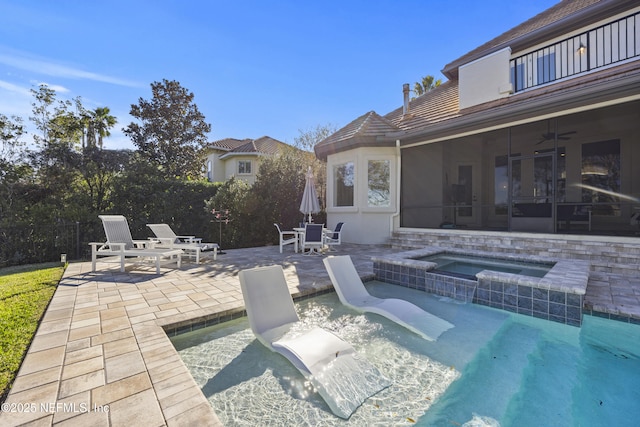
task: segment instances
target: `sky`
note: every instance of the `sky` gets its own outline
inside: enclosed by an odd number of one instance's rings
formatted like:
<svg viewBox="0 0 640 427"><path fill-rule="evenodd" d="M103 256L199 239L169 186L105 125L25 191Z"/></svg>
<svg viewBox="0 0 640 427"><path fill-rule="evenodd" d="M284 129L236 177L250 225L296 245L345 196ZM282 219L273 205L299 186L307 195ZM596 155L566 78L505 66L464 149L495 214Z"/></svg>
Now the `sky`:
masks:
<svg viewBox="0 0 640 427"><path fill-rule="evenodd" d="M75 0L0 0L0 114L19 116L28 124L34 97L29 91L44 83L55 90L59 99L81 98L85 108L108 107L118 121L104 147L112 149L135 148L121 130L135 119L129 115L131 105L152 97L150 83L173 79L195 95L194 102L213 128L208 140L258 138L265 135L292 144L299 135L320 126L342 127L372 109L382 115L402 106L402 83L415 83L427 74L446 80L440 71L448 63L557 3L559 0L468 0L441 2L426 0L263 0L127 0L97 1Z"/></svg>

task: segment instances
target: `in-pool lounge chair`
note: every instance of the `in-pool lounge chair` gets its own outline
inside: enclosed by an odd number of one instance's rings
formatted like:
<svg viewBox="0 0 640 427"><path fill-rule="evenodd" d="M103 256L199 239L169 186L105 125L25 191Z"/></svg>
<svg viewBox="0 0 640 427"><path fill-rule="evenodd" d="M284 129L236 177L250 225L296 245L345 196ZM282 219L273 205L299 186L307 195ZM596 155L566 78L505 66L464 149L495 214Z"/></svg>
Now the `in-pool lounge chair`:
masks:
<svg viewBox="0 0 640 427"><path fill-rule="evenodd" d="M347 419L367 398L392 384L380 372L363 357L357 354L351 345L327 330L317 327L307 330L300 330L299 320L281 266L276 265L240 271L239 278L248 318L252 331L260 342L268 348L283 355L311 382L335 415Z"/></svg>
<svg viewBox="0 0 640 427"><path fill-rule="evenodd" d="M406 300L391 298L378 298L369 294L364 285L349 255L333 256L323 259L324 263L334 287L341 302L345 305L360 312L370 312L383 316L412 331L430 341L435 341L444 332L453 327L451 323L427 312Z"/></svg>
<svg viewBox="0 0 640 427"><path fill-rule="evenodd" d="M217 261L217 255L219 247L217 243L202 243L202 239L194 236L187 236L177 235L168 224L160 223L162 224L146 224L156 236L154 239L158 241L156 247L161 248L182 249L187 256L194 257L196 263L200 263L200 257L202 252L213 251L213 259Z"/></svg>
<svg viewBox="0 0 640 427"><path fill-rule="evenodd" d="M176 263L179 269L181 262L182 250L178 249L157 248L153 248L154 242L150 241L135 241L132 239L128 223L125 217L120 215L98 215L102 221L105 233L107 239L106 243L92 242L88 244L92 247L92 272L96 271L97 257L108 257L120 262L120 271L125 272L125 260L136 262L145 262L151 259L155 261L156 273L160 275L160 265L170 263ZM106 258L100 262L107 262Z"/></svg>

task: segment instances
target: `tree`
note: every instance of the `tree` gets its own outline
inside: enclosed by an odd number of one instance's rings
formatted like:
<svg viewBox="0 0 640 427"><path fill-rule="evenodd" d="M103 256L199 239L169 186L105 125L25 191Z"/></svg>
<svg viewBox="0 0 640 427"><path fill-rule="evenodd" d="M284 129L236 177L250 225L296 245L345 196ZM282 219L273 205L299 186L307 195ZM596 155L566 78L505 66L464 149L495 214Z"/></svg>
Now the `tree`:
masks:
<svg viewBox="0 0 640 427"><path fill-rule="evenodd" d="M294 146L304 150L313 152L314 147L319 143L337 131L337 127L330 123L325 125L318 125L314 128L306 130L299 130L299 136L294 139ZM321 207L325 207L327 173L326 168L326 163L321 161L314 156L306 157L306 167L303 168L305 172L310 165L314 174L316 187L321 203Z"/></svg>
<svg viewBox="0 0 640 427"><path fill-rule="evenodd" d="M205 118L193 101L195 95L181 86L179 82L164 80L160 82L153 82L151 86L153 96L151 100L147 100L140 98L137 105L132 105L130 114L137 119L140 123L132 123L122 131L130 138L139 151L146 159L159 165L168 177L196 177L201 175L203 150L207 143L207 135L211 130L211 125L205 122Z"/></svg>
<svg viewBox="0 0 640 427"><path fill-rule="evenodd" d="M116 118L110 114L110 109L107 107L98 107L92 111L84 111L81 113L82 121L84 127L83 136L83 148L97 147L101 149L103 148L103 138L111 135L110 134L109 129L113 127L117 122Z"/></svg>
<svg viewBox="0 0 640 427"><path fill-rule="evenodd" d="M4 115L0 114L0 217L0 221L7 218L6 213L11 211L16 191L16 187L21 180L29 175L31 170L25 162L24 153L21 149L24 144L20 139L25 132L21 119L14 116L10 118Z"/></svg>
<svg viewBox="0 0 640 427"><path fill-rule="evenodd" d="M436 80L434 76L428 75L422 78L421 82L416 82L414 85L414 92L419 96L424 94L441 85L443 80L439 79Z"/></svg>

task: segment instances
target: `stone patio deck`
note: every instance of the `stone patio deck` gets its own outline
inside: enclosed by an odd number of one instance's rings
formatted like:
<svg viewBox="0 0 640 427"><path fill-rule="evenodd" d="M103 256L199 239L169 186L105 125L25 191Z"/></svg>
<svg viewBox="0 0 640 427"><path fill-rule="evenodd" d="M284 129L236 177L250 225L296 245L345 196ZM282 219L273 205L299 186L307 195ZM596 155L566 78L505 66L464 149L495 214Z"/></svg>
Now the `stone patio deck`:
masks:
<svg viewBox="0 0 640 427"><path fill-rule="evenodd" d="M91 273L91 262L73 263L69 265L39 327L0 415L0 425L112 426L131 425L157 426L202 425L221 425L212 408L192 378L170 341L164 329L178 331L187 328L202 327L208 321L215 322L243 314L243 303L237 274L240 270L257 266L279 264L283 266L291 293L295 296L330 288L331 284L320 256L305 256L288 251L281 255L277 246L229 250L216 261L208 260L199 265L185 262L181 269L162 268L162 275L156 275L154 267L136 267L120 274L116 266L98 263L98 272ZM640 280L595 274L587 289L584 307L606 317L640 323ZM342 244L337 254L350 254L361 276L373 276L372 257L401 251L382 246Z"/></svg>

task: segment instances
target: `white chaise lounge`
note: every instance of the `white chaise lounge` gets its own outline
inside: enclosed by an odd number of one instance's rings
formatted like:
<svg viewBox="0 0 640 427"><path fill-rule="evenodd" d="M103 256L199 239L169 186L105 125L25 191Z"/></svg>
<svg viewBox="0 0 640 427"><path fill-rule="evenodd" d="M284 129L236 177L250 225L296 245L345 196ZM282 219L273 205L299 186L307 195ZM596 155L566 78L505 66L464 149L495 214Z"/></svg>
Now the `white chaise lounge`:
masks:
<svg viewBox="0 0 640 427"><path fill-rule="evenodd" d="M370 312L383 316L412 331L430 341L434 341L444 332L453 327L451 323L427 312L406 300L391 298L378 298L369 294L364 285L349 255L333 256L323 259L324 263L334 287L341 302L345 305L360 312Z"/></svg>
<svg viewBox="0 0 640 427"><path fill-rule="evenodd" d="M213 260L217 260L217 256L219 245L215 243L202 243L202 239L194 236L189 236L177 235L169 225L164 223L147 225L157 237L153 239L158 241L155 247L159 248L182 249L187 256L194 257L196 264L200 262L201 253L208 251L213 251Z"/></svg>
<svg viewBox="0 0 640 427"><path fill-rule="evenodd" d="M151 247L154 243L150 241L135 241L132 239L128 223L125 217L120 215L98 215L102 221L107 240L106 243L98 242L92 242L88 244L92 247L92 272L96 272L96 264L99 257L108 257L105 259L100 259L101 262L115 261L120 263L120 271L125 272L125 261L127 260L138 263L153 260L156 267L156 273L160 275L160 266L163 264L176 263L178 268L181 266L182 249L160 249Z"/></svg>
<svg viewBox="0 0 640 427"><path fill-rule="evenodd" d="M259 341L268 348L286 357L314 386L336 416L347 419L367 398L392 384L380 372L363 357L357 354L351 345L327 330L317 327L310 330L297 330L299 320L281 266L272 266L240 271L239 278L248 318L252 330Z"/></svg>

